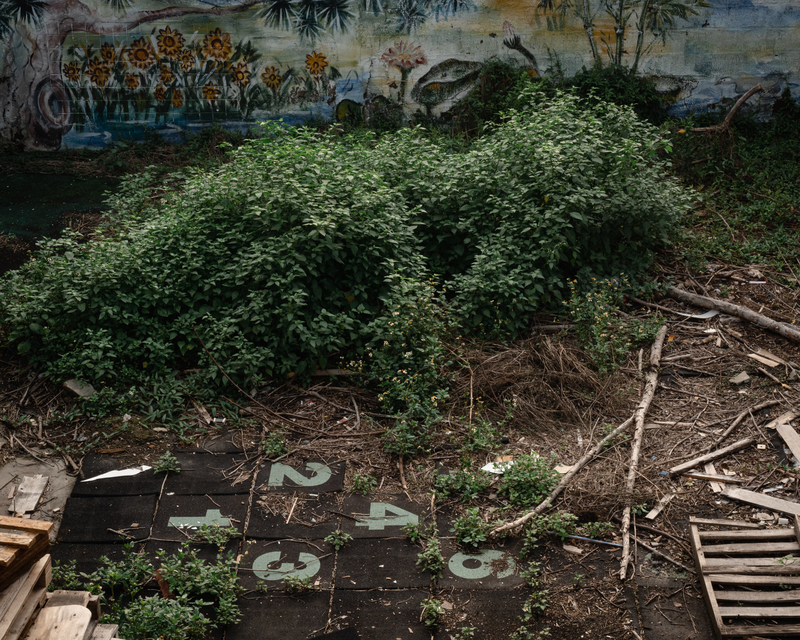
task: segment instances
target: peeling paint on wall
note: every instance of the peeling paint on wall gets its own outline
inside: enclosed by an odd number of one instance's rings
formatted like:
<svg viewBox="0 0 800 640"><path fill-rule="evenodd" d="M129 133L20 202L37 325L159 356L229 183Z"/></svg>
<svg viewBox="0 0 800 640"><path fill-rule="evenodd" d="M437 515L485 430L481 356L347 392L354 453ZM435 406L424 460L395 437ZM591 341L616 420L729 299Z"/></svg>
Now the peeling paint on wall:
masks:
<svg viewBox="0 0 800 640"><path fill-rule="evenodd" d="M396 104L409 114L417 110L438 116L475 84L486 61L500 58L526 69L531 76L546 75L556 63L569 75L595 60L618 61L656 79L660 89L677 96L676 110L686 112L739 96L759 82L766 89L760 99L768 103L788 86L797 96L800 67L800 0L609 0L247 0L235 2L200 0L176 6L129 0L3 0L0 4L0 141L23 144L32 149L102 146L115 139L141 137L149 127L169 137L213 123L246 129L258 121L281 118L291 124L313 117L338 118L385 104Z"/></svg>

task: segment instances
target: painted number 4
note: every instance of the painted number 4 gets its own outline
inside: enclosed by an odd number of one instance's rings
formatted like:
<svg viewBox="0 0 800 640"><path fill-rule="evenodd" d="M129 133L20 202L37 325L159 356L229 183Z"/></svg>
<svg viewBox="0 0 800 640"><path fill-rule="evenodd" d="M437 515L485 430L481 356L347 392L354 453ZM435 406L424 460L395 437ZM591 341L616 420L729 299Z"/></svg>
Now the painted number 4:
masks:
<svg viewBox="0 0 800 640"><path fill-rule="evenodd" d="M370 504L370 512L369 516L360 516L359 520L356 524L357 527L368 527L370 531L379 530L383 530L387 527L401 527L410 524L418 524L418 516L399 507L386 503L376 502Z"/></svg>

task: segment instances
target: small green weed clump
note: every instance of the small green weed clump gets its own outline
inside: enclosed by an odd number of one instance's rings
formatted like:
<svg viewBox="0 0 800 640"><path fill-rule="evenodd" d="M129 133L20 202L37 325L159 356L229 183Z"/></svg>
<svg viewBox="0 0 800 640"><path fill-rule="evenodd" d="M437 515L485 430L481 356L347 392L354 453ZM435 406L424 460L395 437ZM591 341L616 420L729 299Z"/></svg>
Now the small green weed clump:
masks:
<svg viewBox="0 0 800 640"><path fill-rule="evenodd" d="M354 474L352 481L352 488L353 492L358 492L366 495L375 489L378 485L377 479L373 476L369 474Z"/></svg>
<svg viewBox="0 0 800 640"><path fill-rule="evenodd" d="M466 515L457 518L451 531L455 533L456 540L460 545L477 547L488 539L488 534L491 528L480 516L480 511L478 508L466 509Z"/></svg>
<svg viewBox="0 0 800 640"><path fill-rule="evenodd" d="M353 540L352 536L349 534L340 530L338 530L329 534L324 540L329 544L337 551L344 547L348 543Z"/></svg>
<svg viewBox="0 0 800 640"><path fill-rule="evenodd" d="M498 492L507 496L510 503L516 506L526 508L535 506L549 495L559 480L559 475L552 467L552 461L535 453L530 455L522 455L515 458L514 463L506 468Z"/></svg>
<svg viewBox="0 0 800 640"><path fill-rule="evenodd" d="M288 449L285 438L285 434L280 432L272 434L261 441L261 452L269 459L277 458L287 453Z"/></svg>
<svg viewBox="0 0 800 640"><path fill-rule="evenodd" d="M181 470L177 459L170 451L166 451L160 458L153 463L153 467L154 473L179 473Z"/></svg>
<svg viewBox="0 0 800 640"><path fill-rule="evenodd" d="M421 603L422 612L420 617L428 629L433 629L437 627L441 616L445 615L445 610L442 601L434 598L426 598Z"/></svg>
<svg viewBox="0 0 800 640"><path fill-rule="evenodd" d="M434 481L436 494L445 497L454 497L465 503L469 502L490 486L493 479L480 470L472 472L467 466L446 474L438 474Z"/></svg>

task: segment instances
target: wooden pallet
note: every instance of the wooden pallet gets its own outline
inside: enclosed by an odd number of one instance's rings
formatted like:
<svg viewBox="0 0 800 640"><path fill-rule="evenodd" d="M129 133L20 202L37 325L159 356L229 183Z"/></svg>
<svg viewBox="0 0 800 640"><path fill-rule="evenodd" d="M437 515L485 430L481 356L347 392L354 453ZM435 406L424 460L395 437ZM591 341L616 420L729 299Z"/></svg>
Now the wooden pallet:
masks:
<svg viewBox="0 0 800 640"><path fill-rule="evenodd" d="M725 520L696 522L690 524L691 545L700 578L704 596L714 627L717 639L746 636L775 637L800 635L800 517L794 516L794 528L768 529L741 528ZM716 531L699 529L712 523L724 529Z"/></svg>
<svg viewBox="0 0 800 640"><path fill-rule="evenodd" d="M0 592L16 580L18 576L24 572L47 553L49 546L49 535L54 523L13 517L0 516Z"/></svg>
<svg viewBox="0 0 800 640"><path fill-rule="evenodd" d="M45 555L36 562L10 585L0 592L0 640L17 640L22 637L40 608L45 604L47 587L51 580L51 559L49 555Z"/></svg>

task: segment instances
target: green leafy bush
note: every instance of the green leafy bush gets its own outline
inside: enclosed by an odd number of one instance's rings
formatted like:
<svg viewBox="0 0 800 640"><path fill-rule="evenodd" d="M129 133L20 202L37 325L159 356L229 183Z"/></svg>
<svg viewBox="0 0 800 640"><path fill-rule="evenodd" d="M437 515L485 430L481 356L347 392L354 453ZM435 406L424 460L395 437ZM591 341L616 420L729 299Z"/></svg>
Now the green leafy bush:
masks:
<svg viewBox="0 0 800 640"><path fill-rule="evenodd" d="M513 505L526 508L535 506L549 495L559 480L559 475L552 467L552 461L535 453L530 455L522 455L515 458L513 463L506 468L499 489L499 493L505 494Z"/></svg>
<svg viewBox="0 0 800 640"><path fill-rule="evenodd" d="M477 547L483 542L487 540L489 531L492 528L482 519L478 508L467 509L465 515L456 519L453 528L450 530L455 533L456 541L461 545Z"/></svg>

